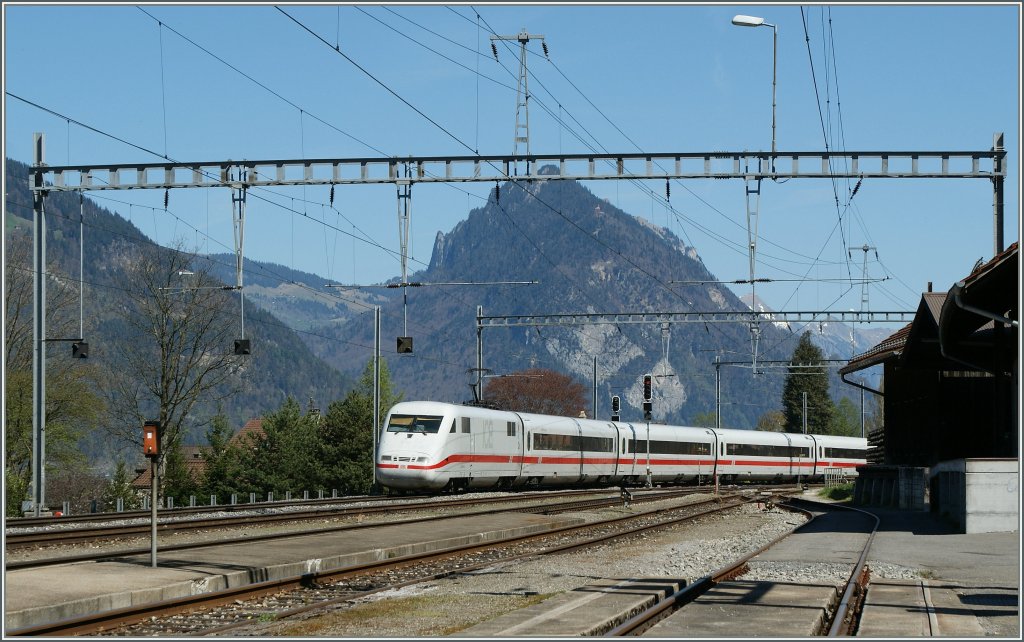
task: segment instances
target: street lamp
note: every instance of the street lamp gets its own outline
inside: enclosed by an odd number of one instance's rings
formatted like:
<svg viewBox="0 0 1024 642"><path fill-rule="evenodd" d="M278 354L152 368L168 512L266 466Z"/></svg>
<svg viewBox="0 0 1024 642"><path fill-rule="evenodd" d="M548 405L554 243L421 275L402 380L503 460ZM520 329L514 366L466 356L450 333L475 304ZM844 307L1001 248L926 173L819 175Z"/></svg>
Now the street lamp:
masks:
<svg viewBox="0 0 1024 642"><path fill-rule="evenodd" d="M777 64L777 27L776 25L765 22L764 18L744 15L735 15L732 20L732 24L737 26L752 27L757 27L764 26L773 28L773 69L772 92L772 146L771 150L772 154L772 173L774 177L775 171L776 133L776 86Z"/></svg>

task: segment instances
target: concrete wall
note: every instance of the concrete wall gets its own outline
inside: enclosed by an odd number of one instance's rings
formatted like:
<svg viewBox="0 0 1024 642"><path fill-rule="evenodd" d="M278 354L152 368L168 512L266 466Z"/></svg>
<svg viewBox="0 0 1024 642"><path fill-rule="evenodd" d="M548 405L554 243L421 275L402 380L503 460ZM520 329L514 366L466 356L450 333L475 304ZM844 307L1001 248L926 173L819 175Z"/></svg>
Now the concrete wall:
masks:
<svg viewBox="0 0 1024 642"><path fill-rule="evenodd" d="M1019 530L1019 459L962 459L942 462L932 467L930 478L932 510L953 520L964 533L1010 532Z"/></svg>

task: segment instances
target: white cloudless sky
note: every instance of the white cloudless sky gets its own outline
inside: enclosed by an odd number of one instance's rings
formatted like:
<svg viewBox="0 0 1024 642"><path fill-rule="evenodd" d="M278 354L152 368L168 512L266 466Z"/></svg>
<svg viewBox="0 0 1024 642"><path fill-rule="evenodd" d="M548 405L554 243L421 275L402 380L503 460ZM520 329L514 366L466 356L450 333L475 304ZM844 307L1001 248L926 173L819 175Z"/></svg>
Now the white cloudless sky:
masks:
<svg viewBox="0 0 1024 642"><path fill-rule="evenodd" d="M985 151L1003 131L1007 153L1005 245L1020 238L1020 3L943 5L652 4L252 5L169 4L65 5L4 3L4 153L30 163L32 132L45 132L47 164L158 162L161 158L78 126L74 120L177 161L512 154L519 50L501 45L495 61L490 35L543 34L551 58L545 58L538 39L529 42L530 134L533 153L763 151L771 148L773 30L732 26L734 14L761 16L777 26L777 146L779 151ZM868 277L872 310L913 310L929 281L940 292L968 274L976 261L993 256L992 182L987 179L866 179L850 199L855 181L795 179L762 185L756 277L778 279L757 290L770 307L787 310L860 309L861 285L825 281L860 277L867 246ZM308 271L342 283L374 284L400 275L396 189L392 186L338 186L332 209L327 187L273 188L280 207L249 199L245 256ZM671 229L698 252L712 273L724 281L748 278L745 188L741 180L691 180L672 184L670 206L629 182L594 181L585 186L622 209ZM179 238L202 251L232 252L231 199L227 189L172 190L167 214L160 191L103 191L89 196L128 218L162 245ZM410 273L427 265L436 232L447 232L483 202L493 185L418 185L413 187ZM646 187L663 196L665 181L650 181ZM280 10L321 36L321 42Z"/></svg>

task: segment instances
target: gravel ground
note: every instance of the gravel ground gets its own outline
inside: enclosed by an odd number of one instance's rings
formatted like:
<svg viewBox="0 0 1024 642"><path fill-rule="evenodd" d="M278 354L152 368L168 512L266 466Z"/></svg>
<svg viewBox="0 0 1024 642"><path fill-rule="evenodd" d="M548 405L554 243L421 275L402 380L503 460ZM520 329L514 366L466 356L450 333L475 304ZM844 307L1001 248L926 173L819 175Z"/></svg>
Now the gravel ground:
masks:
<svg viewBox="0 0 1024 642"><path fill-rule="evenodd" d="M496 566L476 572L424 583L367 598L352 606L298 620L258 624L244 631L232 630L231 635L280 636L383 637L422 637L445 636L510 611L528 606L558 593L574 589L604 578L659 577L697 579L758 548L803 522L803 517L777 509L759 510L754 506L746 506L727 515L703 518L696 523L634 537L630 542L596 546L587 551L553 556ZM817 574L804 579L819 579Z"/></svg>

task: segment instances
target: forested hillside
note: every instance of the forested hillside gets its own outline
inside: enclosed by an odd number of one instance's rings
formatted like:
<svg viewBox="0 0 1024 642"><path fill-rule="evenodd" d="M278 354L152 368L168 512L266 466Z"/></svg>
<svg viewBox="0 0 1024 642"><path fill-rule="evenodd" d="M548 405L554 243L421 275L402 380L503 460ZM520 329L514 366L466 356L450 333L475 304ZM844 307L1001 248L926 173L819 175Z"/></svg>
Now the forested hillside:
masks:
<svg viewBox="0 0 1024 642"><path fill-rule="evenodd" d="M133 317L124 313L133 284L125 268L138 256L173 256L177 249L157 246L119 213L100 206L86 195L81 204L77 193L51 192L46 199L48 304L55 318L48 320L49 338L79 338L79 252L80 222L84 231L83 271L84 293L82 338L89 344L88 359L72 359L70 342L48 343L48 366L52 369L88 369L100 393L110 374L125 371L133 354L143 355L149 346L136 344L139 340L132 330ZM288 325L255 304L245 307L245 337L251 341L251 354L242 358L232 378L199 399L187 418L186 444L201 442L209 418L222 411L236 429L249 419L277 409L287 397L294 397L304 406L311 400L321 408L345 395L354 379L337 371L314 354ZM8 286L19 279L28 286L28 300L6 300L9 337L17 325L31 336L32 211L26 164L7 159L5 236L6 252L5 271ZM98 418L95 432L80 445L89 456L100 459L124 444L102 439L103 435L124 434L133 427L115 424L124 420L107 414ZM242 330L236 293L227 293L220 323L223 327L224 345L216 348L229 353ZM18 363L31 363L31 342L8 345L8 378L18 374L10 369ZM212 273L222 268L201 257L193 257L194 264ZM14 359L10 350L30 351Z"/></svg>

